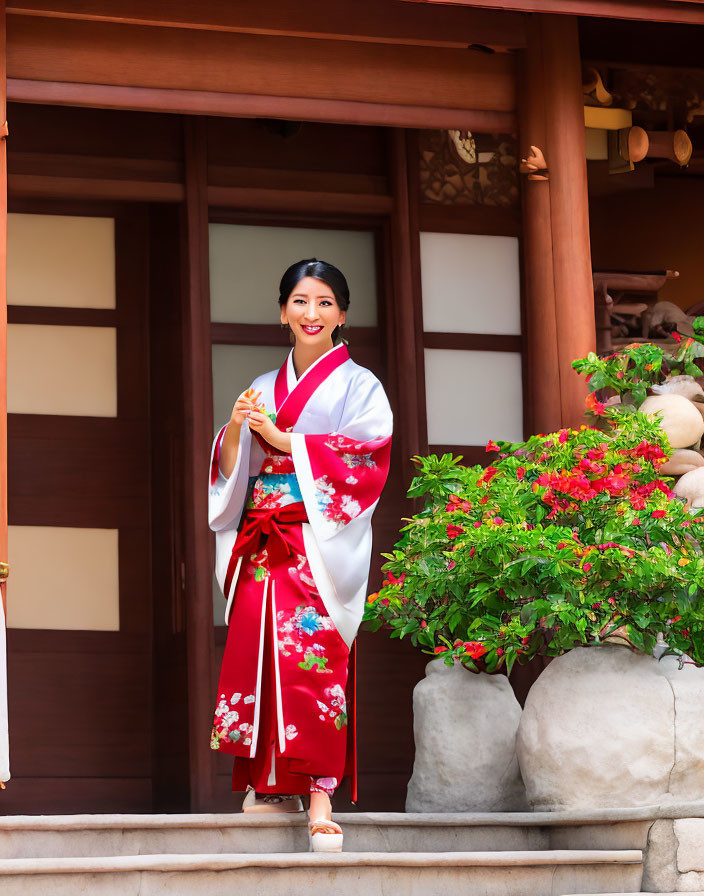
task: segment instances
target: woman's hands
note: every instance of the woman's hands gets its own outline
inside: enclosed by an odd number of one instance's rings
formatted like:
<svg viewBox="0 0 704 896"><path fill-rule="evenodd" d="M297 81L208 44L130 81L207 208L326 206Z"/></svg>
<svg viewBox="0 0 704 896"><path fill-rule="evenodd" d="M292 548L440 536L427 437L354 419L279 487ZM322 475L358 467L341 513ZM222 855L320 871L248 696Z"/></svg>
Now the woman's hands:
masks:
<svg viewBox="0 0 704 896"><path fill-rule="evenodd" d="M268 415L259 411L251 410L247 417L250 430L256 432L273 447L285 453L291 453L291 434L283 432L276 426Z"/></svg>
<svg viewBox="0 0 704 896"><path fill-rule="evenodd" d="M258 405L257 402L261 396L261 392L256 392L250 388L241 394L237 399L233 407L230 420L224 435L220 450L219 466L224 477L229 478L233 471L236 463L239 447L240 432L243 423Z"/></svg>
<svg viewBox="0 0 704 896"><path fill-rule="evenodd" d="M258 407L257 402L261 395L261 392L255 392L250 388L245 391L237 398L231 414L231 422L240 428L251 411Z"/></svg>
<svg viewBox="0 0 704 896"><path fill-rule="evenodd" d="M256 392L250 388L241 394L237 399L233 407L230 420L221 446L220 467L224 475L228 478L234 469L238 453L240 433L243 422L247 420L250 430L257 433L274 448L284 453L291 453L291 438L289 433L282 432L265 412L264 406L260 404L261 392Z"/></svg>

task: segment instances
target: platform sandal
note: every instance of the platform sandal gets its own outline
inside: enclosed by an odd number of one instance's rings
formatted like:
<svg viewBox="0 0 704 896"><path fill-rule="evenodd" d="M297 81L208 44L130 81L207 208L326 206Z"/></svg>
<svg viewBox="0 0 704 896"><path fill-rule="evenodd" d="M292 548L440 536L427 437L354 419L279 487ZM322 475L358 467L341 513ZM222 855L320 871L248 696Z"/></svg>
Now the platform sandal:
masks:
<svg viewBox="0 0 704 896"><path fill-rule="evenodd" d="M310 821L308 826L309 832L310 851L315 852L341 852L343 844L343 833L341 827L335 822L329 819L321 818L314 821Z"/></svg>

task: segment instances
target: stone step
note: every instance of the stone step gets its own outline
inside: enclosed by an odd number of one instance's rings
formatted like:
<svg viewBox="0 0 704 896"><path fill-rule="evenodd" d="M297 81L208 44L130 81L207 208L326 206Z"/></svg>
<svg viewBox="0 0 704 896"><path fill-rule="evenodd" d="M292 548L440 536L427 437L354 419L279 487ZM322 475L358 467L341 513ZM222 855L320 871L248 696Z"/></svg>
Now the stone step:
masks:
<svg viewBox="0 0 704 896"><path fill-rule="evenodd" d="M0 817L0 859L129 856L150 854L299 853L308 849L306 815L247 815L238 814L20 816ZM552 813L351 813L334 815L345 832L345 850L349 852L459 852L568 849L645 849L651 820L642 810L607 810L597 813L556 812Z"/></svg>
<svg viewBox="0 0 704 896"><path fill-rule="evenodd" d="M0 890L4 896L73 896L77 893L89 893L93 896L207 896L234 888L251 896L308 896L317 889L340 896L351 896L402 893L406 896L427 896L428 892L480 893L484 896L562 896L575 893L638 892L642 873L642 853L638 850L542 850L532 851L370 853L310 854L277 854L153 855L96 857L0 859Z"/></svg>

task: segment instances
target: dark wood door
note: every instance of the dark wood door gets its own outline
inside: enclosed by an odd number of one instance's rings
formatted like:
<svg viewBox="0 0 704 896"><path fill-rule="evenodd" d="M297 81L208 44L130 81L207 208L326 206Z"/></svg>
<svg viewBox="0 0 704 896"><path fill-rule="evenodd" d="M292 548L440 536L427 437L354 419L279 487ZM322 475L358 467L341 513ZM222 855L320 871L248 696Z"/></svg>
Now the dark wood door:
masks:
<svg viewBox="0 0 704 896"><path fill-rule="evenodd" d="M73 569L85 588L85 567L98 562L94 592L82 596L89 619L92 603L104 600L101 562L82 552L90 549L86 533L96 533L97 542L114 537L117 543L116 575L119 612L113 621L101 621L102 631L80 623L80 608L69 618L79 620L75 628L61 627L61 609L44 600L44 615L54 621L50 628L28 611L16 614L24 627L8 629L9 707L12 779L2 799L1 812L35 813L147 811L152 808L152 620L150 495L148 218L146 208L89 203L36 203L11 205L11 210L25 215L60 216L67 228L75 217L114 221L114 307L51 307L51 301L9 306L10 347L20 330L31 348L33 332L43 334L37 346L75 334L77 346L113 332L115 406L96 414L70 414L70 409L60 414L18 412L9 414L9 526L17 529L24 569L15 570L17 583L11 594L7 620L12 627L13 603L29 599L18 583L28 580L27 562L35 562L42 582L52 581L47 533L72 538L77 554L57 559L55 593L66 595L66 569ZM36 532L36 554L27 556L27 533ZM74 359L91 377L89 357ZM42 376L51 379L52 371L42 370ZM40 370L44 358L33 359Z"/></svg>

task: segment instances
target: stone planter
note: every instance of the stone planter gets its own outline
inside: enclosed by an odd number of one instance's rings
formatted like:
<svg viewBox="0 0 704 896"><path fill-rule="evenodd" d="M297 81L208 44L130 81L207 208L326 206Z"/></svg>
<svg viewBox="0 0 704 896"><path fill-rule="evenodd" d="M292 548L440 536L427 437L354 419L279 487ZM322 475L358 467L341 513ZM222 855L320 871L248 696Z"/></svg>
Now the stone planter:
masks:
<svg viewBox="0 0 704 896"><path fill-rule="evenodd" d="M448 666L441 660L433 660L426 666L426 677L415 687L413 696L415 755L413 774L408 786L406 812L425 812L516 811L526 809L525 793L515 753L515 743L521 710L505 675L473 674L459 664Z"/></svg>
<svg viewBox="0 0 704 896"><path fill-rule="evenodd" d="M704 670L688 665L679 671L677 658L665 657L659 662L653 657L635 653L625 647L608 645L577 648L553 661L534 684L528 696L518 731L517 752L529 802L535 810L583 809L650 805L671 801L692 801L704 798Z"/></svg>

